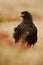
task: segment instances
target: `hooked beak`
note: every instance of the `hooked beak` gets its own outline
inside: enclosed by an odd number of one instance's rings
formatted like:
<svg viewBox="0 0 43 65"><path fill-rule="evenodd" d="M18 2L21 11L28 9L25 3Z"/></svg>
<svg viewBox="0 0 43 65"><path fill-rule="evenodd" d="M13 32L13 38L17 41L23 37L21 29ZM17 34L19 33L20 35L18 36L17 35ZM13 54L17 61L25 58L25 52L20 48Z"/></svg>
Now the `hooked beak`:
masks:
<svg viewBox="0 0 43 65"><path fill-rule="evenodd" d="M21 14L21 15L18 16L21 17L25 16L25 14Z"/></svg>

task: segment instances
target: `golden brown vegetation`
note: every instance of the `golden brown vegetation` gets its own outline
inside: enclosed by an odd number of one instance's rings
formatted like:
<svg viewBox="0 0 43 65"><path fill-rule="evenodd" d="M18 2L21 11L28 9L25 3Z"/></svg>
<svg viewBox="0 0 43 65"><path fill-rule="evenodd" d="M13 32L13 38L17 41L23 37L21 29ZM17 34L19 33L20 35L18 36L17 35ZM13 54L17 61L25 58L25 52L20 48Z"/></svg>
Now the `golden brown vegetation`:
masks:
<svg viewBox="0 0 43 65"><path fill-rule="evenodd" d="M0 65L43 65L43 1L41 0L25 0L27 1L23 0L18 1L16 0L17 1L13 0L0 0L0 22L3 22L1 23L0 24ZM15 45L15 41L14 43L15 40L13 38L14 27L16 27L21 21L21 17L20 19L18 16L21 12L22 11L24 10L28 10L32 15L33 16L33 20L38 29L38 40L34 47L32 48L33 47L29 48L25 47L27 46L21 47L21 44L23 43L19 42L19 43ZM13 22L5 22L7 21L15 21ZM20 22L18 22L19 20Z"/></svg>

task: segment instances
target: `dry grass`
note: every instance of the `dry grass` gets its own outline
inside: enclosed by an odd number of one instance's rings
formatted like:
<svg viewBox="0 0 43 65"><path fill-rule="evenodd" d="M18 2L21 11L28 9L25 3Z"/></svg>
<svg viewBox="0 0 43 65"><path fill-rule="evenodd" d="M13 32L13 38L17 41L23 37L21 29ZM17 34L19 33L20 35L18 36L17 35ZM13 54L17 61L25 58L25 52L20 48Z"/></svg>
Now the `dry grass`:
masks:
<svg viewBox="0 0 43 65"><path fill-rule="evenodd" d="M31 0L33 1L29 0L25 0L27 1L25 3L24 0L20 0L19 2L16 0L17 1L13 0L0 0L0 22L1 22L3 23L0 23L0 65L43 65L43 1L41 0L36 1L38 0ZM27 46L21 47L21 44L23 43L19 42L19 43L15 45L15 42L13 38L14 27L16 27L20 22L17 21L22 21L20 20L22 19L17 16L19 15L21 11L24 11L22 10L27 10L32 14L33 18L33 20L38 29L38 40L36 44L32 49L32 47L30 48L25 47ZM4 20L6 22L3 22ZM12 22L7 22L10 21Z"/></svg>
<svg viewBox="0 0 43 65"><path fill-rule="evenodd" d="M0 24L1 26L0 26L0 31L2 31L2 32L0 32L0 65L43 65L43 44L42 44L43 43L43 33L42 33L43 31L42 31L43 24L42 24L43 22L41 21L41 22L35 22L38 29L38 41L34 47L34 48L31 48L29 49L29 48L26 48L26 46L23 47L21 47L21 42L19 42L19 44L15 45L15 43L14 40L12 36L13 36L13 30L15 26L17 26L19 23L18 22L9 22L9 23L7 22L6 23L3 22L3 23ZM5 25L6 25L6 28L5 28ZM42 22L42 23L41 22ZM2 28L2 29L1 28Z"/></svg>
<svg viewBox="0 0 43 65"><path fill-rule="evenodd" d="M25 2L24 0L20 0L20 2L19 2L16 0L17 1L13 0L9 1L11 0L6 1L8 0L4 1L6 0L0 0L0 22L3 21L19 21L20 19L19 20L18 15L22 12L20 11L28 10L33 16L33 18L37 19L41 19L43 15L42 11L43 13L43 6L42 8L43 4L43 1L42 0L36 1L38 0L31 0L33 1L29 0L28 2L28 0Z"/></svg>

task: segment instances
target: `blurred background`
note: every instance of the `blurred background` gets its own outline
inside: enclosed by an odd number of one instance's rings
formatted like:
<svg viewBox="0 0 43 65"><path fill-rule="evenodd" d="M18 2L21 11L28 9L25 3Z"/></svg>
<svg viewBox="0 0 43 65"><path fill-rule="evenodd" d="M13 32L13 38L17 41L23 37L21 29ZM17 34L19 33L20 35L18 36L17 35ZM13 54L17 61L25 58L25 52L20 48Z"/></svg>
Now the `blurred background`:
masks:
<svg viewBox="0 0 43 65"><path fill-rule="evenodd" d="M0 0L0 65L43 65L43 0L25 0L27 1L23 0ZM14 26L15 27L20 23L21 23L22 20L19 16L23 10L24 12L25 10L31 13L33 18L33 21L36 26L38 30L38 40L35 46L34 47L34 48L27 49L21 48L20 49L20 45L15 45L13 37L14 30ZM21 44L21 43L22 42L18 43Z"/></svg>
<svg viewBox="0 0 43 65"><path fill-rule="evenodd" d="M32 13L32 16L33 14L34 18L38 18L41 19L43 15L43 0L37 0L39 1L35 0L30 1L32 0L25 0L27 1L23 0L19 0L21 1L15 0L17 1L13 0L0 0L0 21L3 20L1 21L5 20L3 21L10 20L14 20L17 16L18 18L18 16L21 12L22 11L27 10Z"/></svg>
<svg viewBox="0 0 43 65"><path fill-rule="evenodd" d="M24 12L25 10L30 12L32 14L33 18L33 20L38 29L38 39L39 41L37 42L41 41L42 44L43 42L41 40L43 40L43 0L31 0L33 1L29 0L24 1L26 0L19 0L21 1L15 0L17 1L13 0L0 0L0 31L4 31L12 34L9 35L11 36L12 35L14 31L13 32L15 26L16 27L22 20L19 16L23 10ZM2 24L2 22L3 22L3 23Z"/></svg>

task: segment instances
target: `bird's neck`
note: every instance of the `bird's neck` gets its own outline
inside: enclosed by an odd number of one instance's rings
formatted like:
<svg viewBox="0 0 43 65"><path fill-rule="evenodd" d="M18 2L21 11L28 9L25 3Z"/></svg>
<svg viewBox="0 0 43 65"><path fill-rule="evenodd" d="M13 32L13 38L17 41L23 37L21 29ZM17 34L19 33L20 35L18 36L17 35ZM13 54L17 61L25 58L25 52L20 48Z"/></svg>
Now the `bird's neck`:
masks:
<svg viewBox="0 0 43 65"><path fill-rule="evenodd" d="M33 23L32 20L31 20L27 18L28 19L23 19L23 22L26 23L30 24Z"/></svg>

